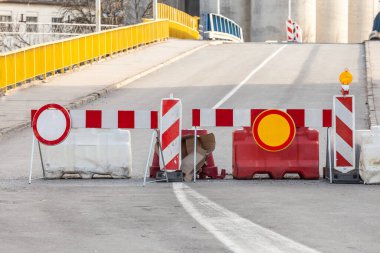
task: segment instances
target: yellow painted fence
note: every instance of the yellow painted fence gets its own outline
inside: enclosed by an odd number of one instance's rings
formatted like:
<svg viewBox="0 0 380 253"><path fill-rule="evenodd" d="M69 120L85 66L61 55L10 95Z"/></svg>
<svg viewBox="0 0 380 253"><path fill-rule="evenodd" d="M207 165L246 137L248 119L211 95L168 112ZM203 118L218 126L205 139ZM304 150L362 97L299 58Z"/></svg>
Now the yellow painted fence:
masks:
<svg viewBox="0 0 380 253"><path fill-rule="evenodd" d="M37 78L45 79L47 75L53 75L57 72L63 72L67 69L71 69L73 66L85 64L98 60L104 57L157 41L164 40L169 37L169 20L160 20L104 31L39 45L25 48L0 55L0 91L4 91L14 88L17 84L21 84L29 80L34 80Z"/></svg>
<svg viewBox="0 0 380 253"><path fill-rule="evenodd" d="M77 66L93 62L105 57L143 45L173 37L183 39L199 39L199 34L197 29L198 23L198 19L169 6L163 4L159 4L158 9L160 20L147 22L131 26L122 27L104 31L38 45L0 54L0 93L4 92L28 81L39 79L44 79L48 76L63 72Z"/></svg>
<svg viewBox="0 0 380 253"><path fill-rule="evenodd" d="M159 3L157 7L158 17L160 19L169 19L169 36L172 37L182 39L195 39L195 40L199 39L198 25L199 21L199 17L194 17L188 14L170 6L165 4Z"/></svg>

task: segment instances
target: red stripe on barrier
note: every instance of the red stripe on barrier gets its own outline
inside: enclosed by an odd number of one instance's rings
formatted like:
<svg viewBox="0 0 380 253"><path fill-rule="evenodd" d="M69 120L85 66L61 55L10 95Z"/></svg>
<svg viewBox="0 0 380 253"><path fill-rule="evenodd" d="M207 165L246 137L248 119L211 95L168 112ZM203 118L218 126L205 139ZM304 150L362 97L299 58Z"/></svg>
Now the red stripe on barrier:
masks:
<svg viewBox="0 0 380 253"><path fill-rule="evenodd" d="M158 111L151 111L151 129L157 129L158 127Z"/></svg>
<svg viewBox="0 0 380 253"><path fill-rule="evenodd" d="M134 111L118 111L118 128L134 128L135 126L135 115Z"/></svg>
<svg viewBox="0 0 380 253"><path fill-rule="evenodd" d="M251 109L251 126L252 126L254 122L258 115L259 115L264 111L266 110L264 109Z"/></svg>
<svg viewBox="0 0 380 253"><path fill-rule="evenodd" d="M171 161L166 164L166 169L169 170L178 170L179 168L178 163L179 165L179 155L176 155Z"/></svg>
<svg viewBox="0 0 380 253"><path fill-rule="evenodd" d="M200 126L200 109L193 109L192 112L192 126Z"/></svg>
<svg viewBox="0 0 380 253"><path fill-rule="evenodd" d="M31 122L33 122L34 117L37 112L37 110L31 110ZM31 125L32 127L32 124Z"/></svg>
<svg viewBox="0 0 380 253"><path fill-rule="evenodd" d="M176 100L172 99L174 100L167 99L169 100L164 100L162 104L162 116L163 116L171 109L180 101L178 100Z"/></svg>
<svg viewBox="0 0 380 253"><path fill-rule="evenodd" d="M233 109L216 109L216 127L226 127L233 126Z"/></svg>
<svg viewBox="0 0 380 253"><path fill-rule="evenodd" d="M163 150L173 141L178 137L179 137L179 133L180 123L179 118L175 123L166 130L162 135L162 141L161 146L162 144L162 150Z"/></svg>
<svg viewBox="0 0 380 253"><path fill-rule="evenodd" d="M338 167L345 166L350 166L348 167L354 166L349 162L337 151L336 154L336 160L337 158L336 164Z"/></svg>
<svg viewBox="0 0 380 253"><path fill-rule="evenodd" d="M294 122L296 127L305 127L305 111L302 109L288 109L287 112L292 118Z"/></svg>
<svg viewBox="0 0 380 253"><path fill-rule="evenodd" d="M323 116L322 114L323 120L323 127L332 127L332 110L323 110Z"/></svg>
<svg viewBox="0 0 380 253"><path fill-rule="evenodd" d="M353 131L342 121L337 117L336 118L336 133L351 147L353 147Z"/></svg>
<svg viewBox="0 0 380 253"><path fill-rule="evenodd" d="M353 104L352 97L337 97L338 101L341 102L351 113L353 110L352 108Z"/></svg>
<svg viewBox="0 0 380 253"><path fill-rule="evenodd" d="M102 115L102 111L98 110L87 110L86 113L86 128L101 128Z"/></svg>

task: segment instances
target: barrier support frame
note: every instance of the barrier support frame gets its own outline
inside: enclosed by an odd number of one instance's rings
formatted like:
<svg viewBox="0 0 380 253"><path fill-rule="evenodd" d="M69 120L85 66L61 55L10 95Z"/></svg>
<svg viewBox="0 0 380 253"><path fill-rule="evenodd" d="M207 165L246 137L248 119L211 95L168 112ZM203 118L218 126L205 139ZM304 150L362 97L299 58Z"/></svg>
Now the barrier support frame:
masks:
<svg viewBox="0 0 380 253"><path fill-rule="evenodd" d="M152 132L151 142L148 155L147 161L145 169L143 183L143 188L147 183L162 182L164 181L169 182L168 174L165 165L163 167L165 175L165 179L148 181L146 180L147 178L147 174L149 169L149 165L152 155L154 147L154 142L155 138L156 140L159 145L159 153L160 153L163 164L165 164L161 146L159 139L158 129L156 129L156 130Z"/></svg>
<svg viewBox="0 0 380 253"><path fill-rule="evenodd" d="M28 183L31 184L32 180L33 163L34 159L34 150L35 146L36 138L33 132L32 133L32 139L31 156L30 165L29 174ZM43 178L45 178L45 169L42 156L41 146L39 141L37 140L38 147L39 151L40 160L43 174Z"/></svg>

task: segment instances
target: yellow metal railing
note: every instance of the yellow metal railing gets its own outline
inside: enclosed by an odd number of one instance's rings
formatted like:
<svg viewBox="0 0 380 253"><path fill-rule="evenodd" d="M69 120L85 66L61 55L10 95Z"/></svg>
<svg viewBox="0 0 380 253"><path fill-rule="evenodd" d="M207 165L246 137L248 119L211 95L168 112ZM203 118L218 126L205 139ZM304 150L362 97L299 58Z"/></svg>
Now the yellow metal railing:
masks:
<svg viewBox="0 0 380 253"><path fill-rule="evenodd" d="M113 29L81 36L25 48L0 55L0 92L5 91L25 82L39 78L43 79L58 72L61 73L75 66L86 64L100 59L104 57L146 44L169 38L169 27L170 25L168 20L159 20L130 26Z"/></svg>
<svg viewBox="0 0 380 253"><path fill-rule="evenodd" d="M199 17L194 17L188 14L170 6L160 3L159 3L157 7L158 17L160 19L169 19L169 33L170 37L178 38L183 39L199 39L198 25L199 21Z"/></svg>

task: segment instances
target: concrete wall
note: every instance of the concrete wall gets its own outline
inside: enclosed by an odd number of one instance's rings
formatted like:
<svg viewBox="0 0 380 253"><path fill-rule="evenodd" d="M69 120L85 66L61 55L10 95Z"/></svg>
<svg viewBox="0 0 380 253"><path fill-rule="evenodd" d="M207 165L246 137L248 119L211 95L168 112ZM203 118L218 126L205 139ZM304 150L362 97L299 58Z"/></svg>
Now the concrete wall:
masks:
<svg viewBox="0 0 380 253"><path fill-rule="evenodd" d="M269 40L277 40L282 41L286 40L286 21L288 17L288 1L280 0L254 0L251 4L251 33L250 40L259 42ZM304 42L315 42L316 38L316 30L315 26L316 22L316 0L292 0L292 11L291 15L292 19L302 27L304 36Z"/></svg>
<svg viewBox="0 0 380 253"><path fill-rule="evenodd" d="M372 31L373 21L378 12L378 4L379 4L378 0L359 0L361 1L353 0L349 0L349 12L348 35L348 41L351 43L360 43L368 39L369 35Z"/></svg>

